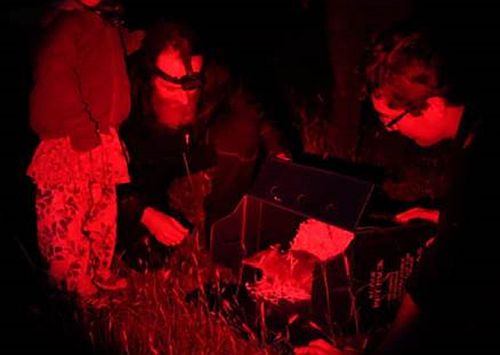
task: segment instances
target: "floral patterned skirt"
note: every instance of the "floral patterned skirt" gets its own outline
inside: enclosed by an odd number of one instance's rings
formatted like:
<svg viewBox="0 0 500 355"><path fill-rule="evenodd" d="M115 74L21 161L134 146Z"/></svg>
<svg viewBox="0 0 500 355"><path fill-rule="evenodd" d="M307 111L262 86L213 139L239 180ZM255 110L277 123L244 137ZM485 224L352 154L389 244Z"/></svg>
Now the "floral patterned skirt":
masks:
<svg viewBox="0 0 500 355"><path fill-rule="evenodd" d="M54 185L55 184L66 184L78 181L91 181L96 183L115 184L126 183L130 181L128 171L125 149L120 140L115 130L111 130L109 134L101 134L102 144L88 152L79 152L74 150L71 146L69 137L54 139L43 140L37 148L28 170L27 174L32 178L37 185L44 184Z"/></svg>

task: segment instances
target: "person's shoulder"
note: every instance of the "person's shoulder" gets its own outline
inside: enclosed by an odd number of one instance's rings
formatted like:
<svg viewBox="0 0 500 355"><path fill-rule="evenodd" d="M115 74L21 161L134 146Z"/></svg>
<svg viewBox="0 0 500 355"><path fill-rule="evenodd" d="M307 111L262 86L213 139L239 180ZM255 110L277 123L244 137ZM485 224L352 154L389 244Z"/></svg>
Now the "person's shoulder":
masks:
<svg viewBox="0 0 500 355"><path fill-rule="evenodd" d="M88 15L85 11L73 10L64 10L55 15L54 17L47 26L47 34L62 33L69 33L79 31L85 29L86 24L88 21Z"/></svg>
<svg viewBox="0 0 500 355"><path fill-rule="evenodd" d="M43 56L43 53L51 53L56 48L61 48L61 45L68 49L67 44L70 42L74 42L86 28L84 21L82 21L82 16L81 11L65 10L56 10L47 15L42 24L37 50L38 54Z"/></svg>

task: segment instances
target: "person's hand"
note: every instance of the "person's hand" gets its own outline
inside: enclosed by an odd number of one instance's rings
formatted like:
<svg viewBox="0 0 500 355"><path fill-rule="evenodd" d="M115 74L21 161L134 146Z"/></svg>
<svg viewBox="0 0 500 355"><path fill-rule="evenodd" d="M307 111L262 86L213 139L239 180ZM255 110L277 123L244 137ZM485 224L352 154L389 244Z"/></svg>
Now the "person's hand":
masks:
<svg viewBox="0 0 500 355"><path fill-rule="evenodd" d="M172 217L151 207L147 207L144 211L140 222L143 223L152 235L161 243L168 246L174 246L180 244L188 234L189 230Z"/></svg>
<svg viewBox="0 0 500 355"><path fill-rule="evenodd" d="M329 343L322 339L318 339L311 342L306 346L300 347L294 349L294 353L297 355L358 355L362 352L349 347L342 349L338 348Z"/></svg>
<svg viewBox="0 0 500 355"><path fill-rule="evenodd" d="M415 207L398 214L394 218L396 222L402 224L407 223L412 220L420 219L434 223L438 224L439 215L439 211L434 209L428 209L419 207Z"/></svg>
<svg viewBox="0 0 500 355"><path fill-rule="evenodd" d="M135 52L141 48L146 34L147 33L143 30L135 30L137 31L130 32L128 33L127 42L127 54L131 54Z"/></svg>
<svg viewBox="0 0 500 355"><path fill-rule="evenodd" d="M291 161L292 159L292 157L290 153L288 152L279 152L275 154L274 153L274 158L275 157L281 160L286 161Z"/></svg>

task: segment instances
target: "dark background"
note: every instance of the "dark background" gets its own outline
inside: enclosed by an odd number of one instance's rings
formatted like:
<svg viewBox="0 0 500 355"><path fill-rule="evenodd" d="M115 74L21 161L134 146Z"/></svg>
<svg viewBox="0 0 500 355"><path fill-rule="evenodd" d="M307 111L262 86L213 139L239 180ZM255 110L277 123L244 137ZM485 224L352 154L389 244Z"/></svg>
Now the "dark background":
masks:
<svg viewBox="0 0 500 355"><path fill-rule="evenodd" d="M361 117L360 84L358 69L362 52L371 33L385 29L398 22L411 19L427 23L434 27L454 60L453 70L459 73L466 89L490 112L495 112L498 82L498 17L492 1L370 0L212 0L200 1L186 0L164 1L142 0L125 0L127 23L132 28L143 28L159 17L185 20L198 31L207 50L215 52L242 76L268 111L284 124L294 123L292 90L304 101L316 106L318 94L322 97L320 104L326 106L322 119L328 122L327 141L336 143L329 145L330 153L342 157L350 157ZM86 348L77 342L68 329L61 337L61 324L35 306L42 296L40 292L33 205L33 188L24 174L38 139L28 129L28 99L31 76L30 60L40 29L38 20L47 1L38 0L1 2L1 43L0 48L2 75L0 96L2 104L1 195L2 282L0 308L2 323L0 332L7 341L0 346L8 352L50 352L86 352Z"/></svg>

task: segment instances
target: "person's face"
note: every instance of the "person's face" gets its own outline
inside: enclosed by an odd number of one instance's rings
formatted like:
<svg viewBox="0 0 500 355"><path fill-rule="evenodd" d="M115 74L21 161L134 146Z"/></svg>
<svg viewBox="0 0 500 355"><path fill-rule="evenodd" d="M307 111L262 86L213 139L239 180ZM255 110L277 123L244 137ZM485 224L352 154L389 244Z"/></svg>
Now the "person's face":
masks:
<svg viewBox="0 0 500 355"><path fill-rule="evenodd" d="M198 101L200 92L199 88L187 90L180 84L174 83L167 80L156 74L152 80L153 91L152 100L153 108L160 122L171 128L176 128L191 124L195 120ZM179 51L169 47L160 53L156 61L156 67L163 72L175 78L180 78L187 74L187 72ZM204 59L200 56L191 56L191 65L194 73L199 73Z"/></svg>
<svg viewBox="0 0 500 355"><path fill-rule="evenodd" d="M425 147L431 146L445 139L449 138L449 132L454 128L449 125L455 123L446 118L446 100L441 97L431 97L426 100L422 108L416 112L404 107L391 107L383 96L379 98L372 94L371 98L374 108L377 112L381 121L387 130L392 131L397 131L401 134L411 139L420 146Z"/></svg>
<svg viewBox="0 0 500 355"><path fill-rule="evenodd" d="M89 7L94 7L100 4L101 0L79 0L81 3Z"/></svg>

